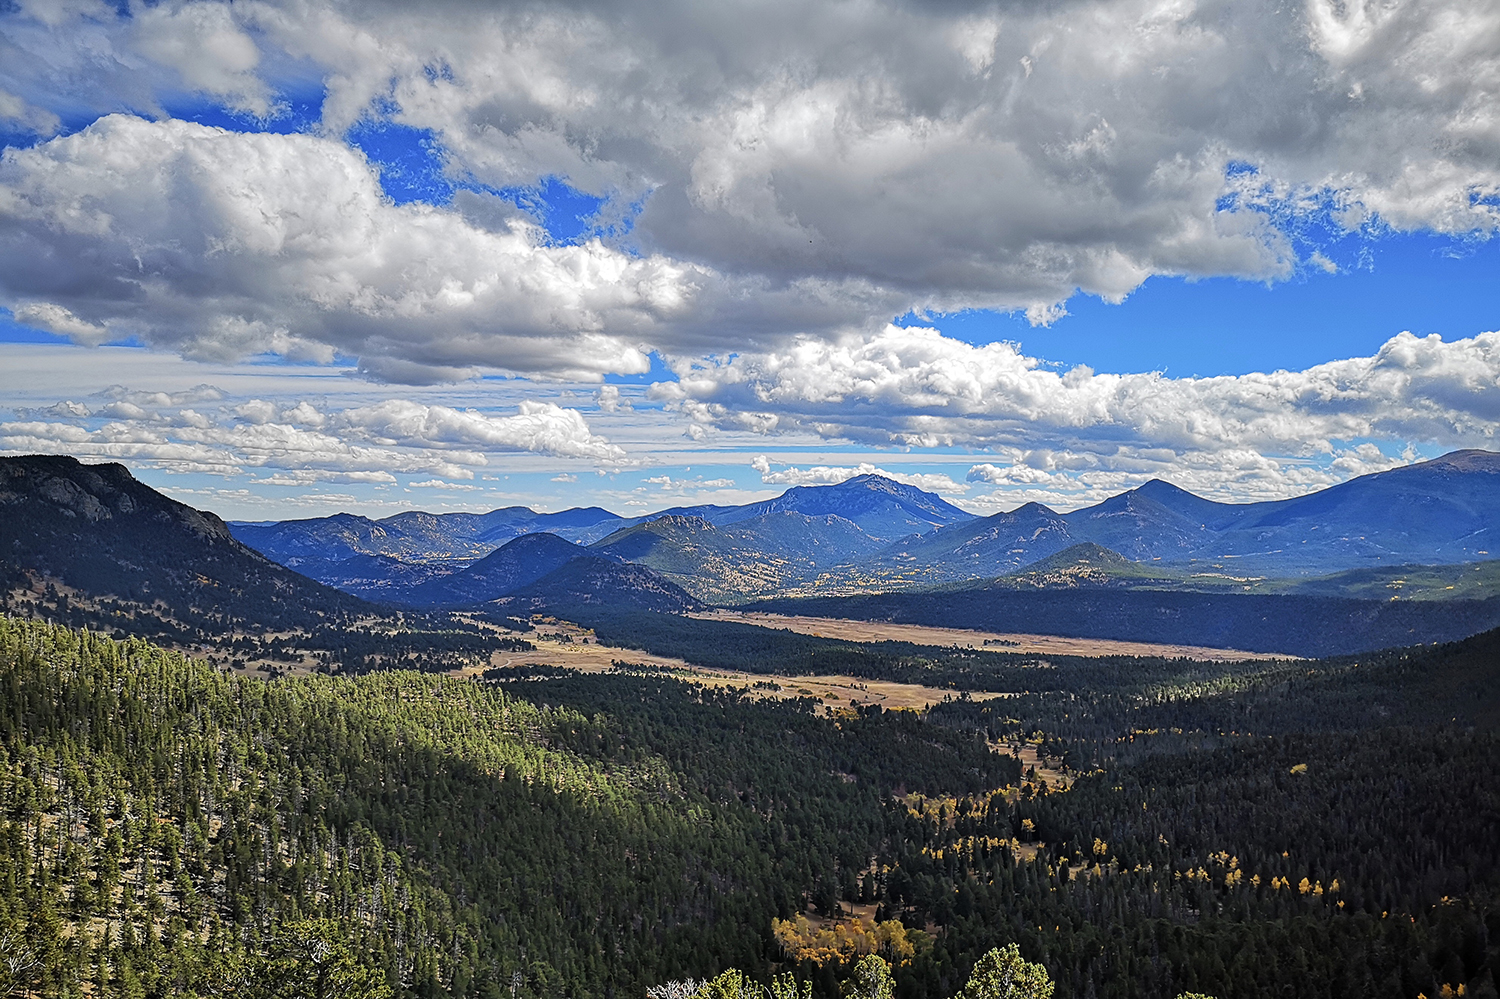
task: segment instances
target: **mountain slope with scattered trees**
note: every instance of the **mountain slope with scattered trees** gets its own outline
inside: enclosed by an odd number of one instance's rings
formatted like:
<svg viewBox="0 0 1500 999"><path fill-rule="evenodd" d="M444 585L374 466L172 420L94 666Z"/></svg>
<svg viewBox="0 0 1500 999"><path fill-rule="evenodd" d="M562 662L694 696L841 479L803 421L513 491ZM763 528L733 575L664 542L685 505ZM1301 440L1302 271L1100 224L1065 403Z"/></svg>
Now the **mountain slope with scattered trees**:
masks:
<svg viewBox="0 0 1500 999"><path fill-rule="evenodd" d="M1024 959L1058 999L1171 999L1185 992L1235 999L1287 994L1342 998L1493 995L1500 950L1500 780L1494 771L1498 636L1356 662L1227 664L1212 676L1164 661L1099 671L1089 685L986 700L956 697L922 715L849 705L821 713L810 700L760 701L752 690L712 692L628 662L609 675L564 674L516 666L482 682L399 672L345 678L245 679L152 647L0 617L0 928L13 995L317 996L317 980L335 975L363 997L616 997L741 969L702 999L763 999L754 983L782 973L780 999L830 999L872 977L861 956L875 950L891 962L890 999L992 998L967 991L975 969ZM1026 770L994 745L1028 744L1052 770Z"/></svg>

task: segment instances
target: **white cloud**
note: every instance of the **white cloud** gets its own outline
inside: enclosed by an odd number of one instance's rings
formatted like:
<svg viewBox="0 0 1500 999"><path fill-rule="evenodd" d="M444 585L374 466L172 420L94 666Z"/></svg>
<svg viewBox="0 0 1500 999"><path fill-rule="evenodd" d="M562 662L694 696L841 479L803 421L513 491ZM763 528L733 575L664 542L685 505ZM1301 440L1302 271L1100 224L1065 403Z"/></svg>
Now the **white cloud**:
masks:
<svg viewBox="0 0 1500 999"><path fill-rule="evenodd" d="M491 451L527 451L564 457L583 458L616 465L626 461L625 451L592 433L578 410L564 409L553 403L522 401L519 413L512 416L489 416L473 410L461 411L438 405L429 406L403 400L389 400L375 405L344 410L335 418L338 428L382 444L437 448L475 447Z"/></svg>
<svg viewBox="0 0 1500 999"><path fill-rule="evenodd" d="M497 5L179 1L118 14L101 3L29 2L7 17L0 47L12 114L145 109L184 86L254 114L274 113L272 90L300 85L310 69L327 84L322 136L230 136L176 122L106 119L81 135L10 153L0 179L6 299L89 341L115 331L202 358L264 350L323 359L350 354L374 377L416 383L467 377L482 368L572 376L645 371L645 347L685 355L759 347L786 333L835 334L914 309L1008 308L1046 324L1075 287L1117 301L1154 273L1276 278L1333 261L1295 240L1310 214L1355 229L1377 218L1394 227L1489 235L1500 221L1500 121L1490 97L1500 85L1500 10L1492 0L1396 0L1383 4L1321 0L1282 6L1222 0L1124 0L961 9L897 3L833 6L778 0L706 10L688 1ZM609 219L645 203L630 229L638 256L607 242L551 247L512 206L466 191L451 210L392 205L382 199L367 165L333 136L371 114L436 133L452 174L507 188L559 177L606 199ZM42 280L42 261L69 261L65 282Z"/></svg>
<svg viewBox="0 0 1500 999"><path fill-rule="evenodd" d="M329 404L244 386L163 393L14 390L14 419L0 427L0 447L120 457L224 474L464 477L499 454L558 457L617 468L628 456L574 410L534 401L496 416L491 371L594 383L609 372L645 374L655 349L681 378L646 392L599 386L596 419L636 454L743 447L753 436L974 450L967 480L939 487L981 506L1000 494L1071 503L1160 474L1215 495L1270 498L1390 465L1400 447L1493 446L1500 420L1500 338L1394 337L1378 354L1290 371L1203 380L1056 370L1004 343L976 348L930 331L884 328L890 315L975 306L1023 309L1033 323L1057 321L1075 287L1117 301L1154 273L1272 278L1344 265L1302 238L1319 224L1378 233L1384 226L1490 237L1500 221L1500 6L1493 0L1310 1L1281 6L1222 0L1085 0L984 9L878 2L854 7L773 1L708 8L682 0L488 5L176 0L122 14L96 0L28 0L0 15L1 118L43 136L93 110L120 114L0 158L0 302L22 322L91 346L131 338L210 367L269 351L335 378L347 359L371 382L463 383L428 404L388 400L370 383L356 403ZM500 188L557 177L606 200L605 219L632 218L627 235L560 246L516 207L488 194L461 191L450 206L392 204L371 165L340 137L363 116L434 131L451 175ZM258 116L310 74L327 83L322 128L294 135L238 134L165 118L160 102L186 89ZM756 468L764 476L831 476L852 470L844 467ZM663 402L682 419L646 430Z"/></svg>
<svg viewBox="0 0 1500 999"><path fill-rule="evenodd" d="M196 403L215 402L227 398L226 391L208 383L201 383L187 389L174 392L130 390L121 385L114 384L96 394L101 397L148 407L173 407Z"/></svg>
<svg viewBox="0 0 1500 999"><path fill-rule="evenodd" d="M258 399L250 399L234 408L234 414L253 424L260 425L271 422L277 418L278 408L276 404L266 400Z"/></svg>
<svg viewBox="0 0 1500 999"><path fill-rule="evenodd" d="M525 12L453 6L439 16L380 5L305 15L291 9L256 8L258 23L294 52L333 67L326 113L337 127L389 95L404 123L437 129L457 162L493 184L525 184L550 173L623 200L654 192L636 228L651 246L731 272L853 279L909 289L913 302L1016 306L1043 322L1074 286L1115 299L1153 273L1285 275L1295 254L1265 214L1217 209L1228 163L1250 162L1291 197L1331 191L1359 217L1376 208L1398 224L1490 231L1496 213L1469 196L1500 176L1478 151L1495 138L1495 123L1481 111L1498 67L1493 6L1451 2L1398 3L1376 19L1360 5L1313 0L1303 10L1222 2L1126 1L1007 8L1003 13L884 4L845 9L778 1L706 12L677 3L528 7Z"/></svg>
<svg viewBox="0 0 1500 999"><path fill-rule="evenodd" d="M701 476L690 478L678 478L664 474L647 477L642 480L645 484L658 486L661 491L679 494L685 494L691 491L700 493L704 490L723 490L736 488L737 484L732 478L719 478L705 479ZM688 467L683 471L691 471Z"/></svg>
<svg viewBox="0 0 1500 999"><path fill-rule="evenodd" d="M49 136L57 131L61 123L57 115L42 108L35 107L19 97L0 88L0 122L7 122L26 130L40 135Z"/></svg>
<svg viewBox="0 0 1500 999"><path fill-rule="evenodd" d="M334 482L387 485L396 483L396 478L388 472L380 470L348 471L335 471L320 469L283 469L266 476L258 476L253 480L256 486L264 485L301 487L320 482Z"/></svg>
<svg viewBox="0 0 1500 999"><path fill-rule="evenodd" d="M497 416L397 400L324 412L304 401L294 404L252 399L210 414L183 407L172 410L142 407L128 398L151 402L206 394L201 390L173 394L115 391L119 398L94 411L72 402L27 412L52 418L0 421L0 451L11 453L56 453L148 463L165 470L233 476L256 470L274 470L272 475L253 480L262 485L295 485L318 481L382 484L395 483L394 473L434 475L444 479L473 479L473 468L489 464L489 456L519 453L591 461L615 468L628 462L625 451L591 432L579 412L548 403L523 401L515 415Z"/></svg>
<svg viewBox="0 0 1500 999"><path fill-rule="evenodd" d="M176 70L188 88L222 98L228 106L265 118L272 110L270 87L256 74L261 54L250 36L239 27L228 4L179 2L137 8L134 13L134 48L157 63Z"/></svg>
<svg viewBox="0 0 1500 999"><path fill-rule="evenodd" d="M439 479L432 479L424 481L415 481L408 484L408 488L428 488L452 491L475 491L481 488L473 485L452 483Z"/></svg>
<svg viewBox="0 0 1500 999"><path fill-rule="evenodd" d="M329 364L337 353L359 357L361 370L378 379L420 384L469 378L481 367L588 380L607 372L644 373L649 367L645 344L695 352L708 346L723 328L771 333L846 321L863 299L821 282L777 288L726 280L714 271L654 254L633 254L595 242L553 246L536 227L514 218L496 231L478 227L451 209L390 203L362 155L335 140L308 135L241 134L174 120L155 122L116 114L79 133L6 153L0 163L0 289L20 320L92 345L127 336L204 361L227 361L267 351L292 359Z"/></svg>
<svg viewBox="0 0 1500 999"><path fill-rule="evenodd" d="M64 400L40 411L44 414L58 417L79 419L89 417L90 409L85 405L68 400Z"/></svg>
<svg viewBox="0 0 1500 999"><path fill-rule="evenodd" d="M1068 451L1122 446L1211 451L1240 447L1268 453L1331 454L1337 442L1364 438L1429 441L1464 446L1492 445L1500 428L1500 332L1451 342L1404 333L1389 340L1375 356L1324 363L1303 371L1176 379L1159 374L1098 374L1081 366L1065 372L1052 371L1006 342L976 347L924 329L888 327L879 334L830 342L806 338L788 351L739 355L723 362L680 365L678 382L654 385L654 393L696 422L765 432L798 430L886 445L1046 448L1051 441Z"/></svg>
<svg viewBox="0 0 1500 999"><path fill-rule="evenodd" d="M606 384L600 387L596 395L596 403L602 412L613 414L634 409L631 401L621 396L618 386Z"/></svg>
<svg viewBox="0 0 1500 999"><path fill-rule="evenodd" d="M16 320L21 323L48 332L67 337L77 343L89 346L97 346L112 339L112 333L102 324L89 322L81 319L62 306L46 302L19 304L13 311Z"/></svg>

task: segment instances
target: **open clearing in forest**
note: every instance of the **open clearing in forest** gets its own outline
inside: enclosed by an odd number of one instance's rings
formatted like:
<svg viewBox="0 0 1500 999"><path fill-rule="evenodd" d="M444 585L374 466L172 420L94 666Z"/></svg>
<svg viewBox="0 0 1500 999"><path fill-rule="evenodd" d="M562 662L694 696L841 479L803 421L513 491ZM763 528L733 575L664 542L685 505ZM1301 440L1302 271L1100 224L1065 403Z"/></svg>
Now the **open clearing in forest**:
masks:
<svg viewBox="0 0 1500 999"><path fill-rule="evenodd" d="M1194 659L1206 661L1226 661L1297 658L1284 655L1183 645L984 631L876 621L783 615L749 611L716 610L692 615L700 619L748 624L769 628L780 628L811 636L858 642L900 641L923 645L964 647L988 651L1099 657L1113 655Z"/></svg>
<svg viewBox="0 0 1500 999"><path fill-rule="evenodd" d="M698 667L682 660L639 651L595 645L590 632L569 623L539 623L535 632L523 636L537 646L534 652L500 652L491 657L492 667L548 666L592 673L612 672L614 661L670 671L677 678L715 688L748 688L752 696L785 699L811 696L820 700L825 713L858 705L877 705L889 709L923 709L959 694L955 690L838 675L777 675ZM995 693L969 693L976 700L1005 696ZM459 672L471 675L481 670L472 668Z"/></svg>

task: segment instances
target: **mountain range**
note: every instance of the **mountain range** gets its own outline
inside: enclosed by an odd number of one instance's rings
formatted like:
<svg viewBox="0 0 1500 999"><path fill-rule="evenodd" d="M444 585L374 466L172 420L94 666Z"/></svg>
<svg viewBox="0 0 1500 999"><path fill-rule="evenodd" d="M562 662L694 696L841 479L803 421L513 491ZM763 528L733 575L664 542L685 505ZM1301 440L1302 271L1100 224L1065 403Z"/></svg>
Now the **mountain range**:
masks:
<svg viewBox="0 0 1500 999"><path fill-rule="evenodd" d="M1315 655L1457 638L1500 624L1500 560L1485 560L1491 523L1500 515L1500 454L1462 451L1428 463L1363 478L1299 499L1264 504L1218 505L1158 481L1066 515L1034 504L986 518L972 516L928 493L873 475L835 485L792 489L773 500L737 507L696 507L627 520L593 508L546 515L513 509L472 515L409 514L379 522L348 515L279 524L229 524L150 490L119 464L87 465L61 457L0 458L0 596L7 608L93 628L162 636L182 644L213 640L255 644L262 660L310 662L329 655L360 669L395 657L488 654L494 636L454 610L477 608L499 622L533 615L679 613L750 601L770 611L1107 638L1123 638ZM346 580L364 572L368 585L338 589L302 574L331 567Z"/></svg>
<svg viewBox="0 0 1500 999"><path fill-rule="evenodd" d="M443 622L393 621L388 609L325 584L265 556L235 538L220 517L175 501L140 482L121 464L86 465L68 456L0 457L0 605L93 628L149 635L183 643L246 634L309 633L368 625L375 620L408 633L415 627L449 627ZM469 605L512 594L511 609L539 610L601 600L627 610L675 612L700 608L702 603L648 568L599 554L549 533L511 534L512 545L429 583L432 595L405 600L405 607ZM329 518L346 558L327 561L404 566L411 563L356 550L370 539L395 536L413 544L431 515L408 515L392 532L348 516ZM568 524L570 517L515 517L510 523ZM586 513L570 519L576 525L589 519Z"/></svg>
<svg viewBox="0 0 1500 999"><path fill-rule="evenodd" d="M708 603L739 603L776 596L815 596L950 586L1009 576L1083 544L1115 555L1106 574L1111 584L1219 591L1291 592L1297 579L1337 589L1341 572L1379 573L1408 566L1487 562L1500 520L1500 453L1470 450L1350 481L1294 499L1244 504L1216 503L1157 479L1083 509L1061 514L1035 502L984 518L968 513L933 494L877 475L861 475L836 485L795 487L773 499L740 506L677 507L644 517L623 518L593 507L542 515L515 507L484 514L401 514L378 521L347 514L281 523L229 524L235 537L272 559L344 591L387 602L427 604L438 600L446 577L458 576L514 538L546 532L608 559L646 566ZM452 584L472 598L500 596L468 576ZM1103 580L1097 571L1075 576L1072 585Z"/></svg>

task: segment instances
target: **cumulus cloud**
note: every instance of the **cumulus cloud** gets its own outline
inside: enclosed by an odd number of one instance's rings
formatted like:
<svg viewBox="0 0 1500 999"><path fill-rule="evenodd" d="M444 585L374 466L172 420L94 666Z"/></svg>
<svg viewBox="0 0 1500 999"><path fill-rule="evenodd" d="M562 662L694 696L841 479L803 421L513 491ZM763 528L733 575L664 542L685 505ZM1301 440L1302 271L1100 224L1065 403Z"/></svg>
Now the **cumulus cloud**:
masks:
<svg viewBox="0 0 1500 999"><path fill-rule="evenodd" d="M27 131L46 136L54 135L61 123L57 115L45 109L33 106L23 99L5 90L0 89L0 121Z"/></svg>
<svg viewBox="0 0 1500 999"><path fill-rule="evenodd" d="M651 194L635 229L650 246L730 272L858 280L906 290L917 303L1025 308L1043 323L1074 287L1116 299L1152 273L1281 276L1296 264L1294 251L1265 202L1327 197L1356 225L1376 212L1394 225L1489 232L1496 209L1472 194L1495 191L1497 121L1483 109L1500 69L1495 7L1451 0L1372 4L1317 0L1279 7L1214 0L1124 0L972 9L889 3L844 8L771 0L709 12L689 3L530 5L524 11L453 4L439 17L386 3L314 12L264 4L249 15L279 44L333 69L325 117L335 125L354 120L377 100L394 100L400 122L434 129L463 168L499 186L564 175L587 190L625 200ZM1237 208L1220 204L1231 163L1255 166Z"/></svg>
<svg viewBox="0 0 1500 999"><path fill-rule="evenodd" d="M103 324L90 322L80 318L64 307L50 302L31 302L18 305L12 312L18 322L48 332L67 337L77 343L89 346L98 346L112 339L112 334Z"/></svg>
<svg viewBox="0 0 1500 999"><path fill-rule="evenodd" d="M408 483L408 488L427 488L440 489L448 491L475 491L481 487L471 485L450 483L440 479L432 479L424 481Z"/></svg>
<svg viewBox="0 0 1500 999"><path fill-rule="evenodd" d="M974 449L968 475L939 489L1078 499L1156 474L1248 495L1282 494L1404 460L1388 442L1492 446L1500 420L1500 342L1494 333L1448 342L1402 334L1373 355L1291 371L1202 380L1057 370L1005 343L977 348L927 330L886 327L891 315L972 307L1022 310L1037 325L1058 321L1076 288L1117 302L1153 274L1276 278L1345 266L1307 233L1411 229L1488 239L1500 221L1500 8L1494 0L1310 0L1283 6L1228 0L1085 0L969 8L882 0L853 7L781 0L709 8L682 0L524 4L176 0L122 12L97 0L24 0L0 14L0 119L43 140L0 156L0 302L18 321L90 346L131 339L204 362L268 353L411 386L466 381L493 371L596 383L607 373L646 374L655 350L679 378L633 400L606 384L593 400L612 425L645 421L654 402L680 414L682 433L706 450L749 435L793 434L895 447ZM173 467L296 474L464 476L497 453L538 454L618 466L625 452L592 432L577 411L532 402L511 415L387 401L348 407L235 399L209 386L196 398L111 392L14 414L0 447L142 458ZM431 130L444 170L471 186L446 205L394 204L346 130L364 120ZM238 133L170 119L161 102L186 90L265 121L311 72L326 84L320 121L300 134ZM537 189L552 178L605 200L597 236L559 242L498 190ZM91 110L107 116L71 135L45 138ZM776 469L762 476L834 476L851 468Z"/></svg>
<svg viewBox="0 0 1500 999"><path fill-rule="evenodd" d="M632 410L633 406L630 400L622 397L619 388L614 385L603 385L596 394L596 401L599 409L603 412L612 414Z"/></svg>
<svg viewBox="0 0 1500 999"><path fill-rule="evenodd" d="M403 400L389 400L376 405L345 410L338 415L337 426L380 443L430 448L475 447L491 451L526 451L619 464L627 459L624 450L593 434L579 412L549 403L522 401L517 415L497 417L471 410L461 411L438 405L428 406Z"/></svg>
<svg viewBox="0 0 1500 999"><path fill-rule="evenodd" d="M383 195L371 164L342 142L318 136L237 133L176 120L157 122L116 114L78 132L0 158L0 288L20 320L90 345L130 336L197 360L224 361L269 351L293 360L329 363L339 354L359 358L360 370L377 379L421 384L470 378L479 367L588 380L607 372L643 373L649 369L646 343L692 352L709 348L720 330L772 334L788 328L828 328L870 297L819 283L776 288L731 280L703 267L608 247L598 240L579 245L553 245L535 225L514 218L497 231L476 226L452 209L394 204Z"/></svg>
<svg viewBox="0 0 1500 999"><path fill-rule="evenodd" d="M1049 440L1064 450L1128 447L1210 451L1239 447L1263 452L1308 455L1333 453L1335 442L1366 438L1428 441L1471 446L1492 445L1500 428L1500 332L1450 342L1403 333L1389 340L1375 356L1329 362L1302 371L1175 379L1159 374L1098 374L1082 365L1061 373L1005 342L976 347L927 329L890 327L878 334L829 342L807 338L788 351L739 355L721 362L680 365L678 381L654 385L654 393L696 422L766 432L798 430L886 445L1047 448Z"/></svg>
<svg viewBox="0 0 1500 999"><path fill-rule="evenodd" d="M728 489L736 486L735 480L728 478L705 479L700 476L693 478L675 478L669 475L657 475L644 478L643 483L658 486L663 491L681 493L691 490L716 489Z"/></svg>
<svg viewBox="0 0 1500 999"><path fill-rule="evenodd" d="M168 394L121 392L117 394L144 400L145 406L122 398L95 409L69 402L20 414L22 418L0 423L0 451L11 453L56 453L147 462L169 471L235 475L262 470L273 472L256 480L260 484L293 485L319 481L382 484L396 483L393 473L434 475L444 479L473 479L475 468L487 465L492 456L520 453L583 460L614 469L629 462L625 451L592 432L579 413L553 404L524 401L516 414L499 416L397 400L324 412L304 400L294 404L252 399L210 415L186 408L150 408L152 401L202 394L198 392Z"/></svg>
<svg viewBox="0 0 1500 999"><path fill-rule="evenodd" d="M99 397L151 407L177 407L193 404L221 401L227 397L226 390L207 383L201 383L188 389L172 392L141 390L132 390L116 383L98 392Z"/></svg>
<svg viewBox="0 0 1500 999"><path fill-rule="evenodd" d="M380 470L337 471L325 469L279 469L268 475L259 476L254 480L257 486L267 485L278 486L302 487L318 483L333 482L386 485L398 482L391 472Z"/></svg>
<svg viewBox="0 0 1500 999"><path fill-rule="evenodd" d="M118 14L101 3L26 3L7 15L0 51L11 108L145 109L184 86L251 114L274 114L274 90L296 84L311 65L327 83L320 136L229 136L177 122L108 118L82 134L8 154L0 179L6 300L81 341L130 334L195 357L227 357L262 350L318 359L349 354L373 377L417 383L465 377L479 367L573 375L644 371L646 347L682 354L740 349L792 331L830 336L914 309L1021 308L1037 324L1054 321L1075 288L1116 301L1154 273L1275 278L1333 262L1297 242L1309 214L1338 229L1372 224L1488 236L1500 221L1500 117L1489 109L1500 78L1500 9L1470 0L1311 0L1291 6L1220 0L1104 0L972 8L884 2L845 7L786 0L705 8L689 1L507 5L179 1ZM534 187L553 176L606 200L606 219L630 218L629 238L558 247L488 195L463 195L448 209L385 203L367 164L336 137L368 117L433 131L450 173L498 188Z"/></svg>
<svg viewBox="0 0 1500 999"><path fill-rule="evenodd" d="M260 52L254 41L237 23L228 4L188 2L144 6L134 11L133 48L157 63L177 71L188 88L221 98L230 107L265 118L272 110L271 87L255 73L260 61Z"/></svg>

